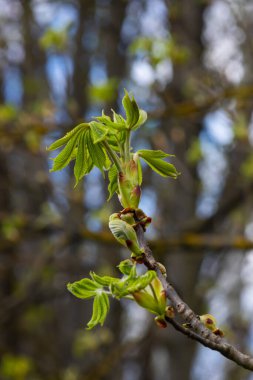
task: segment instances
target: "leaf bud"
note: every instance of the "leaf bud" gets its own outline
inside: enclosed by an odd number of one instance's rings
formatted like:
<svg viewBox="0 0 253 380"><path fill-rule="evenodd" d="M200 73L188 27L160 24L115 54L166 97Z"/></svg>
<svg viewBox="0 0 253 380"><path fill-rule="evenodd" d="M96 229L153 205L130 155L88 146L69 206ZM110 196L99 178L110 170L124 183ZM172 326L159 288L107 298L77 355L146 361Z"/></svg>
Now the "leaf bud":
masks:
<svg viewBox="0 0 253 380"><path fill-rule="evenodd" d="M167 316L169 318L173 319L175 316L175 311L173 307L171 306L167 306L165 310L165 316Z"/></svg>
<svg viewBox="0 0 253 380"><path fill-rule="evenodd" d="M161 316L158 316L154 318L154 320L156 324L159 328L165 328L167 327L167 323L166 322Z"/></svg>
<svg viewBox="0 0 253 380"><path fill-rule="evenodd" d="M224 337L225 334L224 333L221 329L217 328L212 332L217 336L222 337Z"/></svg>
<svg viewBox="0 0 253 380"><path fill-rule="evenodd" d="M166 270L166 269L164 265L162 263L158 262L157 261L157 266L158 266L162 274L162 275L166 277L166 273L167 275Z"/></svg>
<svg viewBox="0 0 253 380"><path fill-rule="evenodd" d="M216 320L214 316L210 314L206 314L199 316L200 321L204 324L205 327L212 331L215 331L217 327L216 326Z"/></svg>
<svg viewBox="0 0 253 380"><path fill-rule="evenodd" d="M109 227L116 240L121 244L128 248L131 252L138 256L138 255L142 255L144 251L144 249L139 246L139 244L136 233L134 229L131 225L120 219L120 218L119 214L115 213L110 216L109 221Z"/></svg>

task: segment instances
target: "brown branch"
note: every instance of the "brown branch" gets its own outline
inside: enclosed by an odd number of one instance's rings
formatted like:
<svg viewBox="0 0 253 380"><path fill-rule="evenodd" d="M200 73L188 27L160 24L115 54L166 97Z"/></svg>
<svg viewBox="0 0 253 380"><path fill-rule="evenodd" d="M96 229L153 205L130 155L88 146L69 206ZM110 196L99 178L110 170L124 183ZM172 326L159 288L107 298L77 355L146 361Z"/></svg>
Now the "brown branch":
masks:
<svg viewBox="0 0 253 380"><path fill-rule="evenodd" d="M182 318L184 322L189 323L191 327L190 329L186 329L179 323L175 319L167 318L167 321L172 324L174 328L190 338L213 350L219 351L222 355L238 364L238 365L247 369L253 371L253 358L245 354L244 354L228 343L222 338L214 334L203 325L195 313L191 309L179 296L171 284L166 279L164 275L162 274L158 264L154 258L151 250L148 246L145 239L143 229L139 224L136 228L137 234L140 245L144 248L145 252L144 257L144 263L148 269L155 270L166 292L168 300L171 302L178 316Z"/></svg>
<svg viewBox="0 0 253 380"><path fill-rule="evenodd" d="M240 101L240 104L245 103L245 107L253 98L253 87L252 83L246 85L244 84L240 86L230 86L221 90L215 94L205 98L201 100L188 100L181 102L173 102L173 99L166 103L166 108L155 111L149 114L150 117L156 119L158 118L161 119L169 117L184 118L189 117L193 117L197 115L202 114L207 112L215 106L220 105L221 102L225 102L229 101L233 99Z"/></svg>
<svg viewBox="0 0 253 380"><path fill-rule="evenodd" d="M194 250L208 249L215 251L234 249L245 250L253 249L253 240L248 239L242 235L225 236L220 234L208 233L202 233L190 231L163 239L165 238L160 238L148 241L149 246L157 253L161 253L173 249L178 249L182 248ZM95 232L83 227L73 235L67 234L62 224L49 224L45 226L40 226L35 224L33 219L26 215L26 220L24 220L22 226L19 227L19 234L14 240L2 239L0 243L0 249L4 249L19 244L25 235L48 235L52 233L63 233L65 238L64 240L66 245L72 242L87 240L93 241L110 246L114 246L117 243L110 232L105 230L97 232ZM214 219L211 217L205 221L201 221L199 225L195 224L196 231L200 227L202 222L202 228L205 229L203 224L211 223L210 219ZM4 220L6 215L0 213L0 220Z"/></svg>

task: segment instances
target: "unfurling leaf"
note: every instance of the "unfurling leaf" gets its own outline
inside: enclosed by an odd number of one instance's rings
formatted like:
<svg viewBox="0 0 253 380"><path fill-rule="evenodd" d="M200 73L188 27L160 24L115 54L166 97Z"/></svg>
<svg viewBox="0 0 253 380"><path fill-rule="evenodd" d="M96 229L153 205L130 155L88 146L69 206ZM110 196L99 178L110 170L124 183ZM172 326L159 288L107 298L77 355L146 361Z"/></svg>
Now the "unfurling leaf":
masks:
<svg viewBox="0 0 253 380"><path fill-rule="evenodd" d="M76 160L74 168L74 173L76 181L75 187L77 185L80 179L91 171L93 167L93 163L86 147L86 131L82 131L80 136L78 144L78 148L76 154Z"/></svg>
<svg viewBox="0 0 253 380"><path fill-rule="evenodd" d="M107 294L103 292L98 292L95 297L94 299L92 317L90 321L89 321L87 325L87 329L89 330L93 328L98 324L103 325L109 310L109 299Z"/></svg>
<svg viewBox="0 0 253 380"><path fill-rule="evenodd" d="M139 118L137 122L132 129L133 130L137 130L140 126L146 122L147 118L147 113L143 110L140 109L139 112Z"/></svg>
<svg viewBox="0 0 253 380"><path fill-rule="evenodd" d="M80 132L82 130L84 130L89 127L89 124L85 123L80 123L82 124L77 125L73 130L69 131L66 135L52 143L52 144L46 149L50 151L55 150L64 145L76 134Z"/></svg>
<svg viewBox="0 0 253 380"><path fill-rule="evenodd" d="M153 296L148 293L139 291L132 294L136 302L142 307L154 314L159 314L160 311L157 303Z"/></svg>
<svg viewBox="0 0 253 380"><path fill-rule="evenodd" d="M95 144L102 141L106 138L106 136L108 133L108 129L101 123L94 121L93 121L89 123L90 125L90 126L92 137L94 144Z"/></svg>
<svg viewBox="0 0 253 380"><path fill-rule="evenodd" d="M120 219L118 214L117 213L110 215L109 223L109 227L115 238L118 242L126 247L135 255L142 255L144 251L143 248L140 248L137 237L136 233L133 227L128 224Z"/></svg>
<svg viewBox="0 0 253 380"><path fill-rule="evenodd" d="M171 164L165 161L164 162L164 158L171 156L161 151L143 150L139 150L137 153L152 169L160 175L165 177L169 176L173 178L177 178L177 176L181 173L178 173L175 167Z"/></svg>
<svg viewBox="0 0 253 380"><path fill-rule="evenodd" d="M136 125L138 121L140 116L139 113L139 108L134 98L130 99L128 92L125 89L125 96L123 97L122 104L125 110L126 114L126 121L128 129L130 129Z"/></svg>
<svg viewBox="0 0 253 380"><path fill-rule="evenodd" d="M127 259L125 260L120 262L120 265L119 263L118 267L121 273L128 276L128 274L129 276L134 266L135 269L136 265L129 259Z"/></svg>
<svg viewBox="0 0 253 380"><path fill-rule="evenodd" d="M155 271L149 270L144 274L140 276L139 276L135 279L134 279L132 283L130 283L127 289L129 293L134 293L146 288L157 276Z"/></svg>
<svg viewBox="0 0 253 380"><path fill-rule="evenodd" d="M105 166L106 160L106 156L102 146L101 143L98 143L94 144L94 143L91 136L91 132L89 131L87 131L87 145L89 152L91 158L94 165L98 167L101 171L102 173Z"/></svg>
<svg viewBox="0 0 253 380"><path fill-rule="evenodd" d="M66 288L75 296L82 299L94 297L95 296L97 291L100 287L100 285L90 279L84 278L83 280L77 281L73 283L69 283Z"/></svg>
<svg viewBox="0 0 253 380"><path fill-rule="evenodd" d="M90 275L93 280L99 285L103 287L109 287L114 283L120 281L120 279L108 276L100 276L93 272L90 272Z"/></svg>
<svg viewBox="0 0 253 380"><path fill-rule="evenodd" d="M108 176L109 182L108 188L109 194L108 201L112 198L113 194L118 191L118 172L116 166L114 165L116 164L112 165L108 172Z"/></svg>
<svg viewBox="0 0 253 380"><path fill-rule="evenodd" d="M72 156L77 144L80 137L80 132L82 131L80 131L74 135L67 143L66 145L58 155L54 158L53 159L53 166L51 170L50 169L51 172L63 169L65 167L68 165L72 158Z"/></svg>

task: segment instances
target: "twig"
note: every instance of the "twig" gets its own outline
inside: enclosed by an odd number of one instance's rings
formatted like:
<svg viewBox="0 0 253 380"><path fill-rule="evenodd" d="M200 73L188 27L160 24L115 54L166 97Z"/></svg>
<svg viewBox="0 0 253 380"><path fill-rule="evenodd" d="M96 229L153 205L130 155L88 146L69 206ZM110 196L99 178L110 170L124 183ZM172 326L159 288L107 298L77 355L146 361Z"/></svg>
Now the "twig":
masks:
<svg viewBox="0 0 253 380"><path fill-rule="evenodd" d="M236 363L240 366L252 371L253 371L253 358L239 351L233 346L229 344L222 338L214 334L203 325L195 313L191 309L179 296L172 285L167 280L161 272L159 265L154 258L151 250L148 246L144 236L144 232L142 227L139 224L136 228L137 235L140 245L144 248L145 252L144 257L144 263L148 269L155 270L162 284L168 299L170 301L178 315L182 318L184 322L188 323L192 328L186 328L176 321L176 319L166 318L166 319L174 328L190 338L213 350L220 352L222 355Z"/></svg>

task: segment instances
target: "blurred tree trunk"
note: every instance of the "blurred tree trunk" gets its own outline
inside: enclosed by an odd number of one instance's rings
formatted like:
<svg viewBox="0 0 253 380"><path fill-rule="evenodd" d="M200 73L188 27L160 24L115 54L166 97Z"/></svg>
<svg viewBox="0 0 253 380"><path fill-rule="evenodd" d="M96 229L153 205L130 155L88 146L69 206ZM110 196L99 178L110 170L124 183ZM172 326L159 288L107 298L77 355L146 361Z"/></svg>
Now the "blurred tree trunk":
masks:
<svg viewBox="0 0 253 380"><path fill-rule="evenodd" d="M106 13L106 17L103 17L100 21L99 38L100 42L99 47L99 54L104 56L107 76L108 80L114 78L120 82L126 75L126 47L122 45L121 30L126 12L127 2L123 1L113 0L103 9ZM122 343L122 337L124 335L125 326L123 304L118 302L113 302L111 306L110 319L108 322L109 327L113 333L114 337L109 349L114 350L118 345L119 349ZM117 380L122 378L122 358L120 355L117 362L115 363L108 364L108 373L102 378L105 380ZM117 245L111 249L109 255L107 255L108 262L110 262L111 267L115 268L119 261L120 249ZM106 113L110 114L112 109L118 111L117 94L115 94L115 101L106 103L104 107ZM119 210L120 206L118 199L115 196L112 200L113 206L113 210ZM105 197L106 199L108 196L107 184L103 182ZM118 274L117 269L115 273L116 277ZM120 86L118 86L118 91L120 90Z"/></svg>
<svg viewBox="0 0 253 380"><path fill-rule="evenodd" d="M21 67L23 82L23 103L26 107L34 103L34 101L45 98L48 89L47 84L47 80L45 76L45 55L43 51L39 46L38 41L40 31L34 19L33 10L33 4L31 0L21 0L22 11L21 20L24 53L26 54Z"/></svg>
<svg viewBox="0 0 253 380"><path fill-rule="evenodd" d="M87 90L89 81L90 59L89 54L85 46L85 32L87 32L87 25L89 25L90 20L94 18L95 8L95 4L89 0L78 0L76 4L77 14L77 28L74 40L73 48L74 50L72 59L73 63L73 73L71 95L70 103L74 102L74 112L72 113L73 121L73 126L84 121L86 113L89 107L87 95ZM83 184L79 184L75 190L73 188L75 181L72 167L68 169L69 179L67 186L67 190L69 206L65 216L67 230L69 234L75 234L84 222L85 212L87 211L84 201L85 192ZM76 243L79 245L80 241Z"/></svg>
<svg viewBox="0 0 253 380"><path fill-rule="evenodd" d="M0 151L1 164L0 173L1 192L0 201L2 233L4 230L4 226L10 224L17 232L17 238L21 239L19 247L15 246L15 235L13 239L13 246L10 245L12 237L3 236L9 243L2 253L3 265L1 272L1 304L15 304L17 289L20 283L24 284L29 276L29 271L23 271L23 262L28 259L23 257L22 246L26 246L29 253L39 251L41 241L28 232L19 237L19 226L15 224L15 218L21 218L21 224L23 220L35 220L40 214L51 193L51 187L48 182L48 178L42 175L47 167L46 156L39 150L35 153L33 149L29 149L29 145L25 139L26 135L25 129L22 137L16 145L7 150L3 144ZM32 102L40 98L42 89L41 83L46 83L44 72L44 55L38 50L37 36L35 32L35 26L31 1L21 1L22 8L21 21L23 37L24 60L20 67L23 73L23 101L24 107L30 107ZM17 352L22 351L22 326L20 326L20 317L19 313L10 312L6 311L5 321L1 327L1 343L0 352ZM30 271L32 268L37 256L33 255L30 264ZM9 126L12 131L18 127L14 124ZM31 295L27 294L27 299Z"/></svg>
<svg viewBox="0 0 253 380"><path fill-rule="evenodd" d="M198 133L203 126L202 119L186 120L179 120L170 116L162 125L162 132L167 138L169 146L167 150L174 153L181 161L175 160L176 168L183 173L176 181L170 181L168 188L166 183L162 183L158 195L161 221L159 225L164 236L177 233L184 228L186 222L195 216L199 187L196 170L196 165L189 165L187 158L187 152L194 140L198 138ZM185 62L175 62L173 68L174 75L172 83L168 85L163 96L164 100L171 99L176 102L190 99L193 95L190 89L190 80L198 77L204 70L202 64L202 57L203 47L201 41L203 26L203 14L205 6L194 0L181 0L179 1L168 1L170 30L174 41L178 48L187 48L189 56ZM200 300L195 291L200 266L203 256L202 252L191 253L182 251L169 255L167 260L168 276L185 300L196 312L200 311ZM167 343L163 341L168 350L170 370L170 378L186 380L191 379L191 370L195 354L196 344L177 333L172 333L169 327L166 335Z"/></svg>

